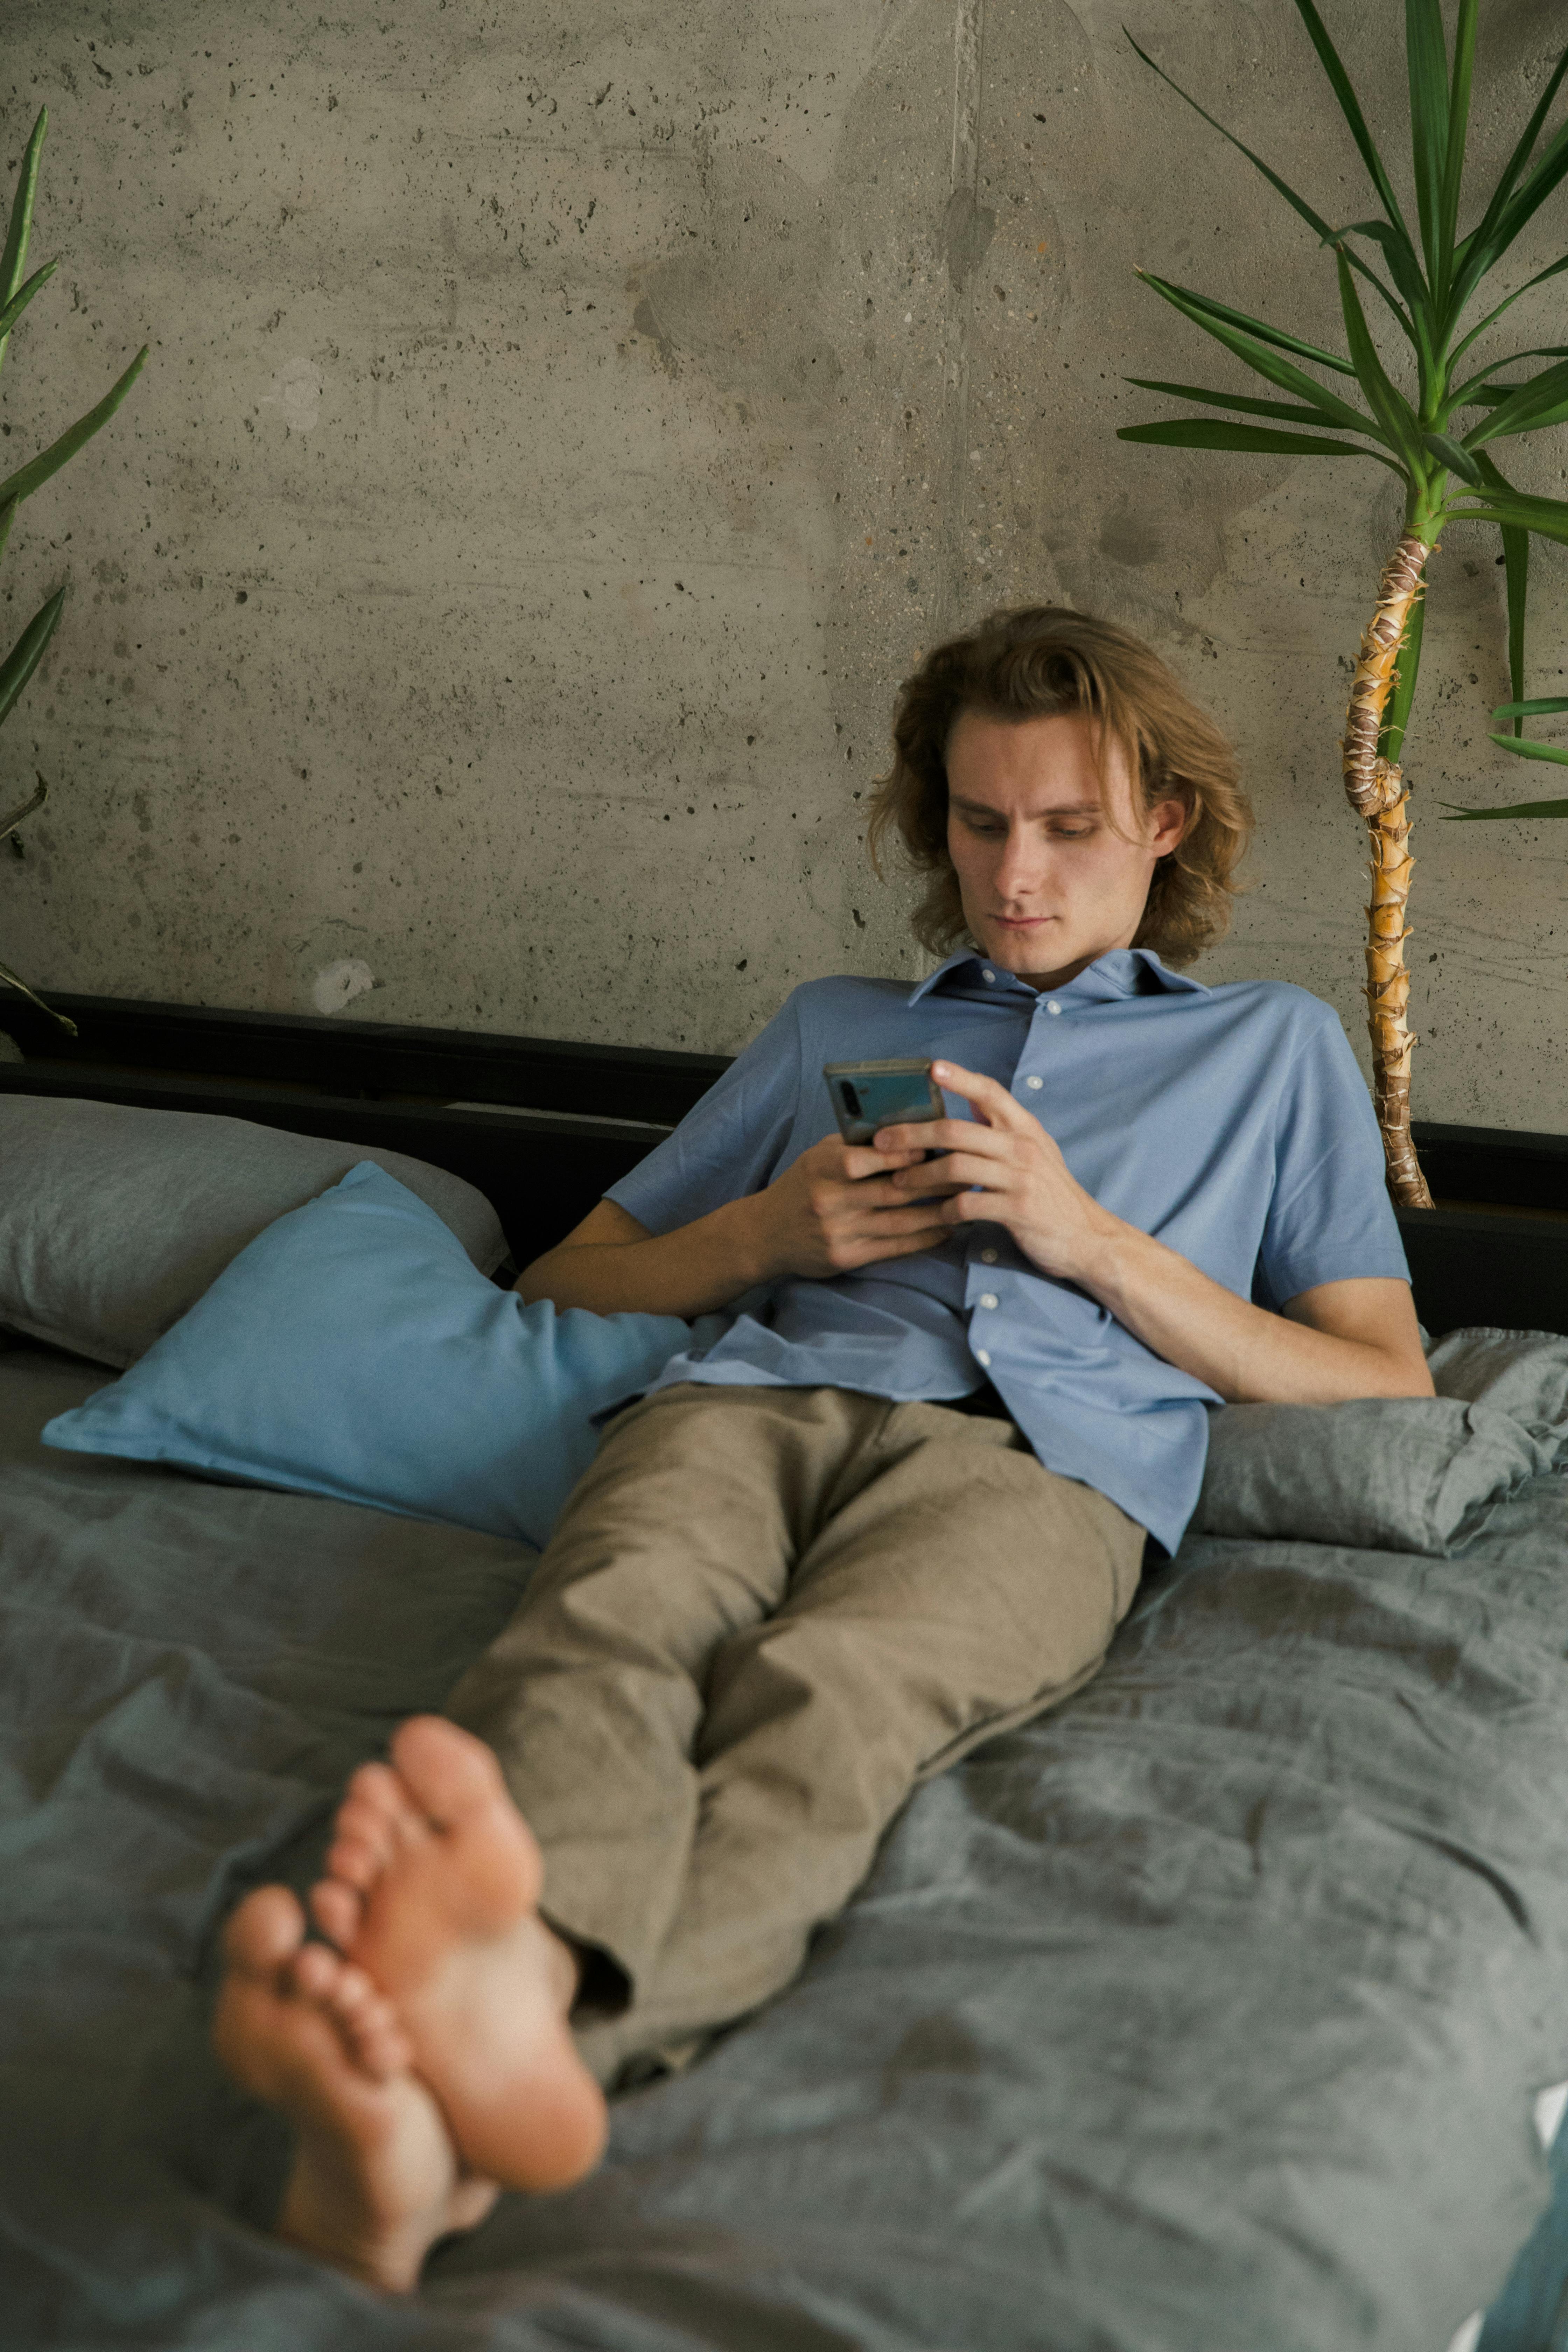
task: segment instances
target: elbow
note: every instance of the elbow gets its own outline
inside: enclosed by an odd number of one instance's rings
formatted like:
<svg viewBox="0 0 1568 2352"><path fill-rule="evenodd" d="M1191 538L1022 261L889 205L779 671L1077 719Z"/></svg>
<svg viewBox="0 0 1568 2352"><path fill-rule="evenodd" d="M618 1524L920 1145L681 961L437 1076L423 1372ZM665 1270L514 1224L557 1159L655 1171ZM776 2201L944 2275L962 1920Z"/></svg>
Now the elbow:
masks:
<svg viewBox="0 0 1568 2352"><path fill-rule="evenodd" d="M511 1287L527 1306L553 1297L552 1281L554 1252L549 1252L529 1264L518 1276Z"/></svg>
<svg viewBox="0 0 1568 2352"><path fill-rule="evenodd" d="M1384 1357L1382 1363L1383 1380L1376 1391L1368 1391L1382 1397L1432 1399L1436 1392L1431 1373L1424 1356L1414 1359L1402 1352L1398 1357Z"/></svg>

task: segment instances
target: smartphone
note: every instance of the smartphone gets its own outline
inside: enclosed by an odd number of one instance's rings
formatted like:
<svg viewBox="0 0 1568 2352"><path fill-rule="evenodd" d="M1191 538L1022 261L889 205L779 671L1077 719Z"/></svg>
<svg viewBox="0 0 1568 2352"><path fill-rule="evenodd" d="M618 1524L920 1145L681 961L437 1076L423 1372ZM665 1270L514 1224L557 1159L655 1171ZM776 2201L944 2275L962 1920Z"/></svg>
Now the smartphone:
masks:
<svg viewBox="0 0 1568 2352"><path fill-rule="evenodd" d="M931 1061L907 1057L825 1064L823 1073L840 1134L848 1145L868 1145L884 1127L941 1119L947 1115L942 1092L931 1076Z"/></svg>

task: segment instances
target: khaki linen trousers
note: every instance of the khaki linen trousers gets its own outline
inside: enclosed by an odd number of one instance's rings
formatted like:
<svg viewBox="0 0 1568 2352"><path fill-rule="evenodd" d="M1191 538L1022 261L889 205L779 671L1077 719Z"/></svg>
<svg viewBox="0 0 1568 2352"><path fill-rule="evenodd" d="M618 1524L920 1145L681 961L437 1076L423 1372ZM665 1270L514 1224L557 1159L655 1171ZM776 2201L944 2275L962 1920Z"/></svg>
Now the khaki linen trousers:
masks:
<svg viewBox="0 0 1568 2352"><path fill-rule="evenodd" d="M544 1914L572 1941L612 1960L626 1980L625 2004L574 2017L584 2059L606 2083L632 2061L679 2063L708 2034L780 1990L800 1968L812 1931L843 1906L868 1870L880 1835L914 1787L984 1739L1029 1718L1089 1680L1135 1593L1144 1531L1096 1490L1043 1468L1012 1423L927 1403L897 1404L842 1390L684 1384L656 1392L617 1415L564 1511L515 1617L450 1696L447 1712L489 1743L544 1854Z"/></svg>

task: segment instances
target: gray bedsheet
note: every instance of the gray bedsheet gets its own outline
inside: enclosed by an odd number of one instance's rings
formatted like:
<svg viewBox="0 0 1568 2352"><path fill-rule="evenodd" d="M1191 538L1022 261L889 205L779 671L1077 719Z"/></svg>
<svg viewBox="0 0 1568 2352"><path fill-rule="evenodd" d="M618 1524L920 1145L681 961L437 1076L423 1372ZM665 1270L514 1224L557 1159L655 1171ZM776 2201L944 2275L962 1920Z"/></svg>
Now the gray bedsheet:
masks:
<svg viewBox="0 0 1568 2352"><path fill-rule="evenodd" d="M385 2301L268 2241L261 2229L283 2158L279 2130L216 2074L203 2041L217 1927L237 1894L268 1874L307 1880L342 1776L408 1710L433 1705L512 1607L529 1557L508 1543L327 1504L41 1452L37 1428L103 1381L93 1369L25 1349L0 1354L0 2340L7 2349L147 2346L274 2352L422 2346L749 2352L1443 2352L1458 2323L1496 2293L1549 2195L1530 2095L1568 2066L1568 1479L1536 1478L1455 1559L1205 1540L1150 1580L1100 1680L1055 1716L984 1750L909 1807L849 1915L822 1937L802 1981L688 2074L621 2101L603 2172L560 2201L506 2200L478 2235L438 2254L416 2301Z"/></svg>

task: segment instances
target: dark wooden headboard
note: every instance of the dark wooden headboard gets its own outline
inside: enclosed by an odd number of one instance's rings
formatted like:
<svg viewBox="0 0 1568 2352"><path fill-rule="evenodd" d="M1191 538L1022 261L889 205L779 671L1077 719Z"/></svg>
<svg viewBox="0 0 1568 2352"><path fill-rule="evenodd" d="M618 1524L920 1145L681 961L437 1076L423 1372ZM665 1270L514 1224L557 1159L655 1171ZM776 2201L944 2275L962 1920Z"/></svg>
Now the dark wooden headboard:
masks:
<svg viewBox="0 0 1568 2352"><path fill-rule="evenodd" d="M221 1113L370 1148L397 1150L448 1168L482 1190L494 1203L519 1264L548 1247L584 1216L607 1187L670 1129L729 1064L721 1056L413 1027L343 1018L255 1013L80 995L51 1000L79 1025L74 1040L21 998L0 993L0 1032L9 1031L26 1058L0 1064L0 1090ZM1433 1331L1477 1322L1568 1331L1568 1137L1416 1123L1415 1139L1437 1209L1399 1214L1422 1318Z"/></svg>

